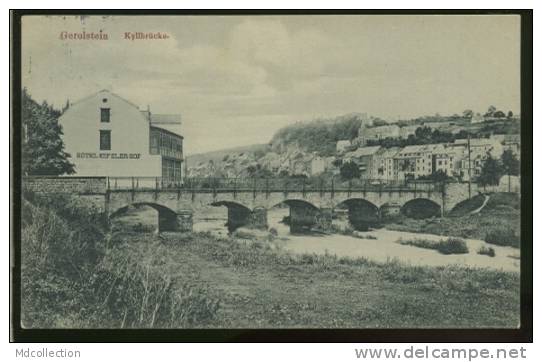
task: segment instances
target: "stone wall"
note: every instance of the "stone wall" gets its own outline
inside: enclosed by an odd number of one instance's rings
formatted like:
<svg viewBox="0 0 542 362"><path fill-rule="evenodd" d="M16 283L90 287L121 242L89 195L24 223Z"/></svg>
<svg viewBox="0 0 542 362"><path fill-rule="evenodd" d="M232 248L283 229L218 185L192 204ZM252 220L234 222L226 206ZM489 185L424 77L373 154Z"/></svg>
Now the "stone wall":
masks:
<svg viewBox="0 0 542 362"><path fill-rule="evenodd" d="M105 196L106 190L106 177L61 177L35 176L33 177L23 177L22 182L22 190L32 191L38 193L63 193L85 195L100 194Z"/></svg>

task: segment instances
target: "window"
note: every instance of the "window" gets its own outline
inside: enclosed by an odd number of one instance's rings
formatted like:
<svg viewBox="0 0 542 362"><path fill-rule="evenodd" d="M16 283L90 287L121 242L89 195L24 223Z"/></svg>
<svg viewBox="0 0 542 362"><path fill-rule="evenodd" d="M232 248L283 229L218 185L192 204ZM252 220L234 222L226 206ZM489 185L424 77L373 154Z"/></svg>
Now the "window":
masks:
<svg viewBox="0 0 542 362"><path fill-rule="evenodd" d="M101 108L101 122L110 122L110 109L108 108Z"/></svg>
<svg viewBox="0 0 542 362"><path fill-rule="evenodd" d="M100 150L111 150L111 131L109 130L100 130Z"/></svg>
<svg viewBox="0 0 542 362"><path fill-rule="evenodd" d="M159 136L158 134L153 132L152 134L151 132L151 138L150 153L153 154L159 154Z"/></svg>

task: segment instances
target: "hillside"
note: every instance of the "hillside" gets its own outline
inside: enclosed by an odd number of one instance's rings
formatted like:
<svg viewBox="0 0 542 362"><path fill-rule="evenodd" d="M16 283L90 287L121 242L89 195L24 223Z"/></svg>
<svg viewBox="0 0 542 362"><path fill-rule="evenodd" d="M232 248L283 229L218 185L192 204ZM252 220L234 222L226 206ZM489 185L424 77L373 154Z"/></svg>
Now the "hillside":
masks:
<svg viewBox="0 0 542 362"><path fill-rule="evenodd" d="M186 156L187 167L194 167L202 163L207 163L212 160L215 163L223 160L226 155L231 156L237 154L237 155L245 153L261 153L261 155L265 154L268 151L269 147L267 144L255 144L253 145L243 146L232 148L191 155Z"/></svg>
<svg viewBox="0 0 542 362"><path fill-rule="evenodd" d="M361 114L356 113L328 119L321 119L310 122L297 123L283 128L276 132L271 141L271 146L274 152L280 153L287 148L295 145L307 152L316 152L323 156L330 156L334 154L337 141L342 140L352 140L358 136L358 131L365 117Z"/></svg>

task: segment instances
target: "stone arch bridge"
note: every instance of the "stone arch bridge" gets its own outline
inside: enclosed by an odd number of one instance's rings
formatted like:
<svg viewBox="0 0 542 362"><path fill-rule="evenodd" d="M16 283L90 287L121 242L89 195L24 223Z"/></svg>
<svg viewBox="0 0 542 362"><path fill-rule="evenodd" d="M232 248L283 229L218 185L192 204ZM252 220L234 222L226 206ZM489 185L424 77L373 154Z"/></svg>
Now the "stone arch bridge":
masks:
<svg viewBox="0 0 542 362"><path fill-rule="evenodd" d="M286 179L255 179L251 180L225 179L186 179L183 184L170 184L158 178L54 177L24 177L23 182L23 190L46 193L66 193L73 194L96 205L110 219L126 210L131 205L149 205L158 211L159 231L192 231L193 215L202 212L209 206L223 206L228 208L228 223L230 230L243 225L259 228L267 228L267 210L282 203L290 207L290 226L294 228L304 226L312 226L327 231L331 226L333 213L336 208L347 208L351 217L362 214L370 209L378 219L383 213L399 209L411 203L422 201L439 209L441 215L445 215L459 202L469 197L469 185L465 183L437 183L418 182L385 184L362 181L345 183ZM476 185L472 185L470 194L474 195L477 191Z"/></svg>

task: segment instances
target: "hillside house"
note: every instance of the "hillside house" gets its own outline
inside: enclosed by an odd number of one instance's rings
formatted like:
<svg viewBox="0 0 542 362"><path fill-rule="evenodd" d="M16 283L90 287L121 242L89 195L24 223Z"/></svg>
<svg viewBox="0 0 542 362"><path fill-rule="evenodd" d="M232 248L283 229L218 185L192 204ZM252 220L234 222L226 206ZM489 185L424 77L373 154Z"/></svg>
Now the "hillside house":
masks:
<svg viewBox="0 0 542 362"><path fill-rule="evenodd" d="M374 146L370 147L362 147L357 149L357 150L346 153L343 158L343 162L353 162L357 164L360 170L361 174L361 178L369 179L373 177L373 163L375 155L381 148L380 146Z"/></svg>

